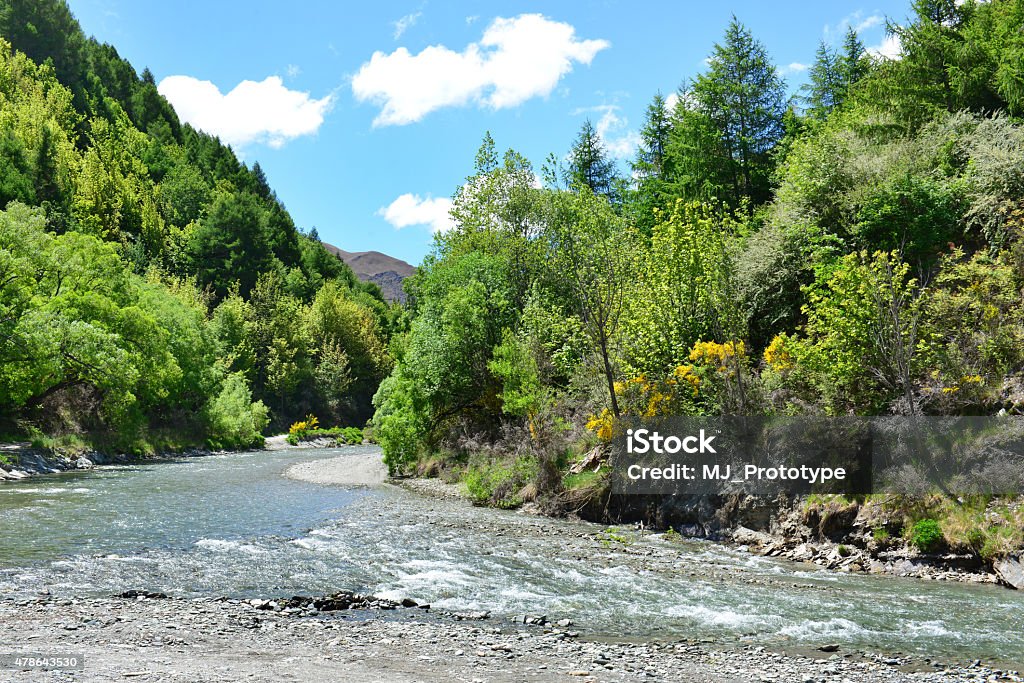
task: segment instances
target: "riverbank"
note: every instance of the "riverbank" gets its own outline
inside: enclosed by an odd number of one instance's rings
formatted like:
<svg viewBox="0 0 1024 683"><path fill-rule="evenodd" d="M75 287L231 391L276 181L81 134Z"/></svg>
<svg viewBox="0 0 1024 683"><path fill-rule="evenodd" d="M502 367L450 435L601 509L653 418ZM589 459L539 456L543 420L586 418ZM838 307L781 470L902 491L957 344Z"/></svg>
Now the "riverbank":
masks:
<svg viewBox="0 0 1024 683"><path fill-rule="evenodd" d="M784 654L751 645L728 648L701 641L638 642L590 639L573 626L512 624L491 618L467 619L465 615L433 613L415 608L382 611L360 610L333 612L267 610L246 600L113 598L61 600L44 596L36 600L0 600L0 640L4 653L76 654L84 657L84 670L56 672L6 671L5 681L114 681L175 682L289 681L301 683L338 679L358 683L429 681L682 681L705 683L724 681L840 681L854 683L924 683L974 680L1021 681L1020 673L991 669L981 664L952 669L917 658L815 650Z"/></svg>
<svg viewBox="0 0 1024 683"><path fill-rule="evenodd" d="M382 460L379 452L354 452L336 458L298 463L286 469L283 476L295 480L324 485L347 486L374 486L384 483L387 477L387 469Z"/></svg>
<svg viewBox="0 0 1024 683"><path fill-rule="evenodd" d="M133 464L145 460L178 457L198 457L210 455L215 452L208 449L196 447L164 451L149 455L141 455L122 453L107 453L91 449L72 452L64 452L52 449L34 448L30 442L0 443L0 481L16 481L39 475L50 474L79 470L88 470L97 466Z"/></svg>
<svg viewBox="0 0 1024 683"><path fill-rule="evenodd" d="M799 499L768 501L746 496L709 511L678 506L695 519L713 517L717 526L712 538L752 554L807 563L838 572L880 574L918 579L983 584L999 584L1012 588L1024 587L1024 577L1019 560L1007 557L987 566L970 554L956 553L924 554L892 539L885 545L872 537L870 515L854 504L824 513L813 508L804 509ZM284 476L311 483L346 486L372 486L386 481L386 471L377 453L359 453L321 461L293 465ZM430 498L471 501L463 486L433 478L387 478L389 483ZM624 519L610 519L605 512L581 516L586 521L621 524ZM707 536L708 524L692 523L678 525L696 536ZM550 508L527 503L521 510L531 514L550 514ZM744 523L757 523L764 531L747 528Z"/></svg>
<svg viewBox="0 0 1024 683"><path fill-rule="evenodd" d="M136 464L140 462L174 458L201 457L232 452L244 452L252 449L241 449L237 451L213 450L197 446L162 450L148 454L111 453L92 449L69 451L65 452L57 449L37 448L28 442L0 443L0 481L19 481L33 476L91 469L97 466ZM304 441L297 445L287 443L287 434L266 437L263 449L267 451L298 450L330 448L337 446L337 439L319 439Z"/></svg>

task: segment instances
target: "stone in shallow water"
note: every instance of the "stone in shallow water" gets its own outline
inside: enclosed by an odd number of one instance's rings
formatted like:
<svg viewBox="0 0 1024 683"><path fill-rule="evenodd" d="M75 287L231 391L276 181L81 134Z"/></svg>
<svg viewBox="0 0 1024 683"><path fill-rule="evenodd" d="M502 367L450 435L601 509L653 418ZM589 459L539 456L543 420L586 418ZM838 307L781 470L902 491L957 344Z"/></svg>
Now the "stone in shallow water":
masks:
<svg viewBox="0 0 1024 683"><path fill-rule="evenodd" d="M1019 590L1024 590L1024 566L1019 558L1004 558L997 561L993 565L996 573L1003 582Z"/></svg>

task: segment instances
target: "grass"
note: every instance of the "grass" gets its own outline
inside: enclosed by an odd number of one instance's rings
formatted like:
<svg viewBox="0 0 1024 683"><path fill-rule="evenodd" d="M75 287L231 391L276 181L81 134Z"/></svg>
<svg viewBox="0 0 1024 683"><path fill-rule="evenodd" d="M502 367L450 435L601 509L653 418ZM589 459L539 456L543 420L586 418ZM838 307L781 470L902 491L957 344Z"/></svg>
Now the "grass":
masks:
<svg viewBox="0 0 1024 683"><path fill-rule="evenodd" d="M364 438L363 430L357 427L333 427L329 428L313 428L289 433L286 438L287 442L293 445L297 445L301 442L323 438L333 438L337 440L339 444L353 444L357 445L363 443Z"/></svg>
<svg viewBox="0 0 1024 683"><path fill-rule="evenodd" d="M922 522L929 528L933 520L946 545L955 552L973 552L986 561L1020 552L1024 545L1024 508L1019 497L1002 497L983 495L966 497L954 500L940 494L918 498L886 497L874 502L884 509L901 515L903 520L903 538L920 548L918 541L927 541L921 537ZM876 539L881 531L875 529Z"/></svg>
<svg viewBox="0 0 1024 683"><path fill-rule="evenodd" d="M520 506L535 494L531 489L531 484L536 480L538 473L538 464L533 458L519 457L512 460L496 459L471 463L464 473L462 480L471 499L478 505L489 505L505 509L512 509Z"/></svg>
<svg viewBox="0 0 1024 683"><path fill-rule="evenodd" d="M573 490L586 488L593 485L596 481L602 478L603 474L599 472L589 471L585 471L577 474L564 474L562 481L562 485L565 490Z"/></svg>
<svg viewBox="0 0 1024 683"><path fill-rule="evenodd" d="M633 542L626 536L616 532L616 530L612 528L608 528L601 531L600 543L607 548L611 547L613 543L617 543L623 546L629 546Z"/></svg>
<svg viewBox="0 0 1024 683"><path fill-rule="evenodd" d="M886 518L894 519L894 523L875 526L872 531L873 539L885 543L895 534L909 544L919 548L936 549L944 543L952 552L973 552L987 562L999 557L1020 553L1024 546L1024 505L1020 497L970 496L954 500L946 496L936 495L912 498L892 495L878 495L851 497L836 495L811 495L805 501L805 509L817 509L823 512L839 509L855 502L887 513ZM930 529L926 534L921 533L925 526Z"/></svg>

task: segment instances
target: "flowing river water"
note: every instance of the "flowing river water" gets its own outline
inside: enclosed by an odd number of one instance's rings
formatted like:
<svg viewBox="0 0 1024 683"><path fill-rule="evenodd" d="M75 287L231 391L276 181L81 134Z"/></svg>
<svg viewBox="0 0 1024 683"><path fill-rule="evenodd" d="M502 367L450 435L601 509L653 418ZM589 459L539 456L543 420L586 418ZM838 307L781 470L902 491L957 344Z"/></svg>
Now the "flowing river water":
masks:
<svg viewBox="0 0 1024 683"><path fill-rule="evenodd" d="M838 643L868 651L917 653L948 660L980 659L1007 664L1024 664L1024 593L996 587L837 573L807 565L751 556L707 541L677 541L589 524L472 507L460 502L428 498L387 485L371 489L321 486L282 477L292 463L368 451L369 446L333 450L241 453L107 468L0 485L0 596L30 596L46 589L59 596L107 595L134 588L185 596L275 597L350 589L386 597L409 597L455 611L491 610L496 616L543 614L553 619L569 618L590 634L621 638L709 638L789 647Z"/></svg>

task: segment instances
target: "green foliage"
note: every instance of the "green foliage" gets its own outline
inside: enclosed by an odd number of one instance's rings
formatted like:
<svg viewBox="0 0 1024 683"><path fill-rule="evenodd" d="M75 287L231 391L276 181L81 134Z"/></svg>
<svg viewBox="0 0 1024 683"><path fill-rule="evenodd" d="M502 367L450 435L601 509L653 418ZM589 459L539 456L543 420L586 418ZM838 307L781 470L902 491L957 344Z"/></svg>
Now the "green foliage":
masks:
<svg viewBox="0 0 1024 683"><path fill-rule="evenodd" d="M540 410L546 398L541 382L536 361L530 349L507 328L502 335L502 342L494 350L492 359L488 364L489 371L501 382L502 389L500 395L503 413L516 416L534 416Z"/></svg>
<svg viewBox="0 0 1024 683"><path fill-rule="evenodd" d="M702 121L689 117L680 122L683 135L697 143L682 156L690 156L690 163L700 162L693 154L704 154L703 164L716 170L715 175L720 178L718 198L737 209L746 197L756 206L770 199L770 180L774 163L771 152L783 135L783 117L787 108L784 84L770 60L764 46L734 17L727 28L722 42L716 44L708 62L708 71L698 76L685 94ZM687 131L690 123L696 123L696 137ZM700 200L699 195L682 196Z"/></svg>
<svg viewBox="0 0 1024 683"><path fill-rule="evenodd" d="M959 198L950 188L932 180L907 175L894 179L867 197L857 216L854 234L861 247L888 251L897 250L909 260L919 261L934 257L941 247L945 247L954 236L962 213Z"/></svg>
<svg viewBox="0 0 1024 683"><path fill-rule="evenodd" d="M303 409L366 419L377 384L390 367L382 323L391 314L377 295L317 242L299 235L257 164L250 170L217 140L180 124L147 69L140 75L110 47L85 38L63 1L0 0L0 49L0 209L0 301L0 421L53 431L112 433L137 444L174 427L222 445L252 445L265 425L268 404L282 423ZM344 300L350 325L326 330L313 315L325 301ZM208 290L219 304L210 317Z"/></svg>
<svg viewBox="0 0 1024 683"><path fill-rule="evenodd" d="M584 123L570 152L566 168L563 174L564 182L571 188L587 188L590 192L604 197L613 203L618 200L617 181L614 162L609 156L599 135L589 119Z"/></svg>
<svg viewBox="0 0 1024 683"><path fill-rule="evenodd" d="M538 463L529 457L520 457L508 462L500 460L481 462L471 465L467 470L462 480L471 499L475 504L492 506L508 509L518 507L523 504L522 489L537 477Z"/></svg>
<svg viewBox="0 0 1024 683"><path fill-rule="evenodd" d="M254 447L263 445L262 431L269 421L267 408L260 402L253 402L250 390L243 375L236 373L227 376L220 392L210 403L207 413L209 424L208 440L212 447L227 448Z"/></svg>
<svg viewBox="0 0 1024 683"><path fill-rule="evenodd" d="M665 373L687 361L691 347L699 340L727 337L732 338L736 335L730 313L735 310L735 295L730 254L726 251L729 237L736 232L736 222L727 214L717 212L707 205L677 201L670 215L660 214L654 227L649 247L642 252L634 289L630 295L626 329L631 368L638 373Z"/></svg>
<svg viewBox="0 0 1024 683"><path fill-rule="evenodd" d="M926 518L918 521L909 529L909 541L919 550L923 552L931 552L936 550L944 543L944 538L940 527L936 519Z"/></svg>
<svg viewBox="0 0 1024 683"><path fill-rule="evenodd" d="M850 408L869 415L894 399L903 398L909 410L914 403L912 382L920 370L919 343L922 337L921 322L923 297L915 279L909 277L910 267L896 254L859 252L843 257L822 278L824 286L813 286L808 293L806 330L811 343L804 360L823 380L819 386L834 410L841 413Z"/></svg>
<svg viewBox="0 0 1024 683"><path fill-rule="evenodd" d="M297 446L302 442L325 438L335 439L338 444L357 445L362 444L364 440L363 430L357 427L333 427L329 428L309 427L296 430L294 425L285 439L290 445Z"/></svg>
<svg viewBox="0 0 1024 683"><path fill-rule="evenodd" d="M364 440L364 434L362 429L350 426L350 427L343 427L339 436L339 441L346 444L357 445L362 444Z"/></svg>
<svg viewBox="0 0 1024 683"><path fill-rule="evenodd" d="M599 480L604 476L602 473L593 471L586 471L576 474L566 474L562 480L562 485L564 489L568 491L576 489L583 489L591 487L595 482Z"/></svg>

